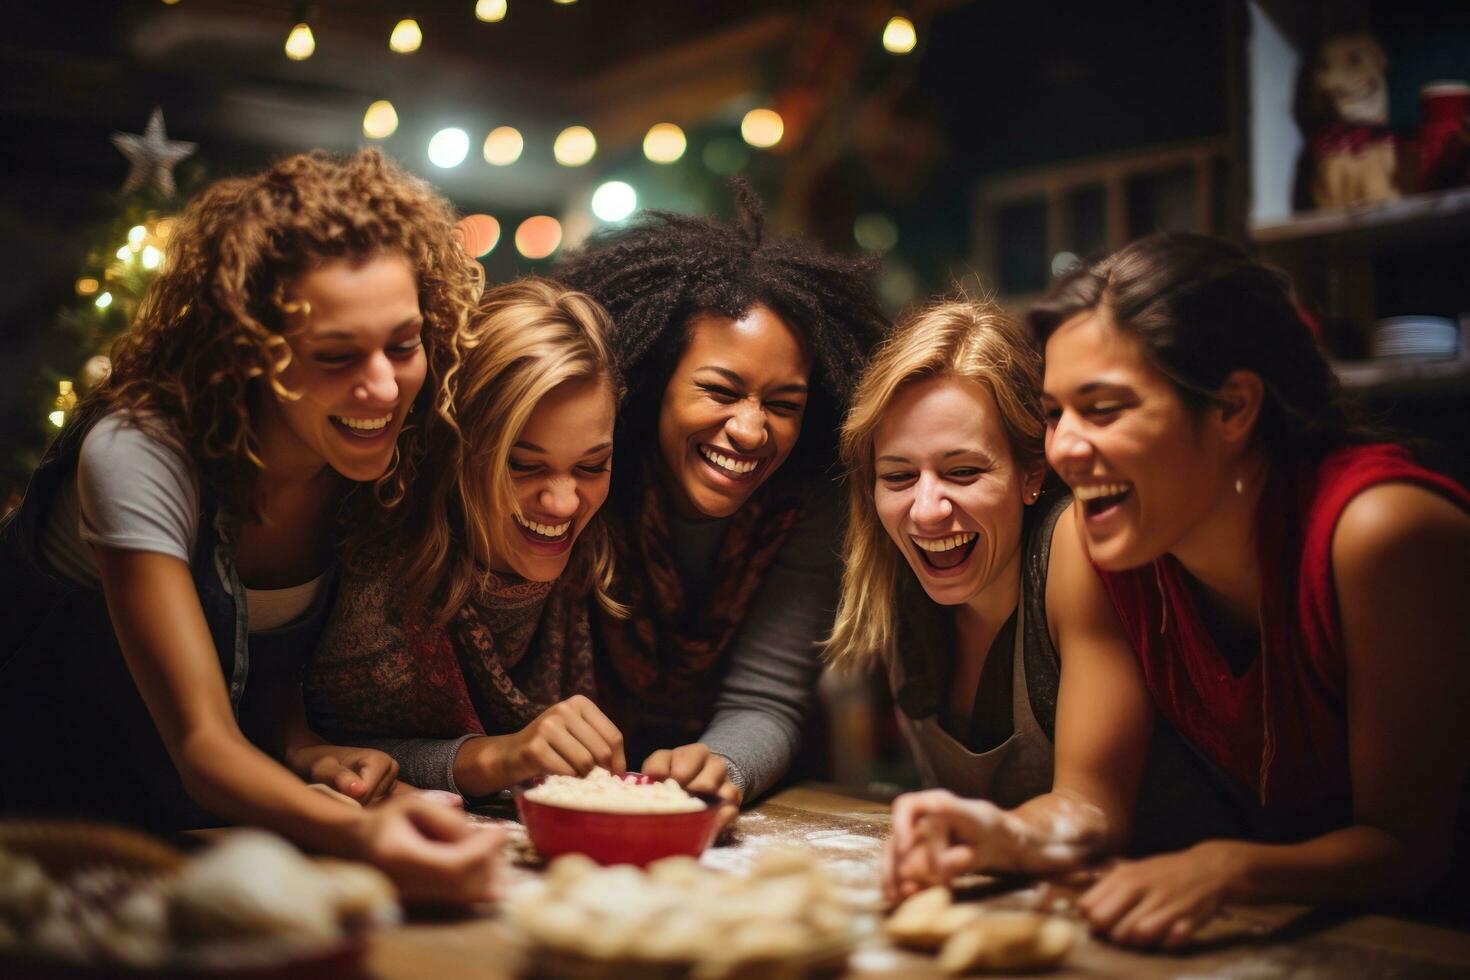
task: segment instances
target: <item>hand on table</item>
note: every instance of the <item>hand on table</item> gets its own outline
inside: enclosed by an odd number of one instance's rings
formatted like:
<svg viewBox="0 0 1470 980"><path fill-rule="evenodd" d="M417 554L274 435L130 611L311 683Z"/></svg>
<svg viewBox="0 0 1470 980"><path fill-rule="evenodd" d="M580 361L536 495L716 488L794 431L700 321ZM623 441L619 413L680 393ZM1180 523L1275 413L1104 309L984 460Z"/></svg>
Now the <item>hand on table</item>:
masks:
<svg viewBox="0 0 1470 980"><path fill-rule="evenodd" d="M1187 944L1197 930L1212 918L1224 902L1229 900L1244 869L1239 847L1231 842L1213 841L1200 844L1182 852L1118 864L1080 898L1077 905L1095 932L1117 943L1130 946L1176 948Z"/></svg>
<svg viewBox="0 0 1470 980"><path fill-rule="evenodd" d="M384 752L371 749L322 744L297 747L286 752L285 759L287 766L306 782L322 784L364 805L380 802L393 792L399 767L397 762Z"/></svg>
<svg viewBox="0 0 1470 980"><path fill-rule="evenodd" d="M1047 873L1069 870L1094 853L1102 835L1101 814L1083 816L1082 805L1055 798L1025 814L1004 810L985 800L964 799L946 790L930 790L899 796L892 805L892 833L885 848L881 869L886 898L893 903L932 885L946 884L962 873L980 870L1019 873Z"/></svg>
<svg viewBox="0 0 1470 980"><path fill-rule="evenodd" d="M393 880L405 902L460 903L492 900L495 896L496 864L507 835L502 828L472 823L462 811L417 795L396 795L380 805L364 812L362 831L362 858L378 867Z"/></svg>
<svg viewBox="0 0 1470 980"><path fill-rule="evenodd" d="M660 779L672 778L688 792L709 794L718 797L722 802L717 829L721 830L737 817L743 794L730 778L727 761L724 757L714 753L703 743L692 743L674 748L655 751L643 763L641 772L645 775Z"/></svg>

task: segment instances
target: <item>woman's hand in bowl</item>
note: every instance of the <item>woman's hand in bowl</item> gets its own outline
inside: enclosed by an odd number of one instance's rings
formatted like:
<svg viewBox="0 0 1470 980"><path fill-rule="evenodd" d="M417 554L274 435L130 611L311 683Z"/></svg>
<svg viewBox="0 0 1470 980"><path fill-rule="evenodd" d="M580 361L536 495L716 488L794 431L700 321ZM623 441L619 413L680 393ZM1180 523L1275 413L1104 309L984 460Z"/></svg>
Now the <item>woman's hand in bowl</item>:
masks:
<svg viewBox="0 0 1470 980"><path fill-rule="evenodd" d="M712 795L721 801L718 829L723 830L738 814L744 794L731 778L728 759L713 752L703 743L692 743L674 748L655 751L644 762L641 768L642 775L658 779L672 778L688 792Z"/></svg>

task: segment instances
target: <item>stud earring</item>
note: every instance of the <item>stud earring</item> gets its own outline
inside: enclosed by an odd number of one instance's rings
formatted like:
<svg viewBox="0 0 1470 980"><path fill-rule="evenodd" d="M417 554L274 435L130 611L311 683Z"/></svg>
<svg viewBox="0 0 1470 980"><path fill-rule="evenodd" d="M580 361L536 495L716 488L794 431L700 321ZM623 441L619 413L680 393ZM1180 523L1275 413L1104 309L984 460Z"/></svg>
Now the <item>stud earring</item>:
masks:
<svg viewBox="0 0 1470 980"><path fill-rule="evenodd" d="M1234 489L1237 495L1243 496L1245 488L1244 480L1240 477L1237 477L1234 483Z"/></svg>

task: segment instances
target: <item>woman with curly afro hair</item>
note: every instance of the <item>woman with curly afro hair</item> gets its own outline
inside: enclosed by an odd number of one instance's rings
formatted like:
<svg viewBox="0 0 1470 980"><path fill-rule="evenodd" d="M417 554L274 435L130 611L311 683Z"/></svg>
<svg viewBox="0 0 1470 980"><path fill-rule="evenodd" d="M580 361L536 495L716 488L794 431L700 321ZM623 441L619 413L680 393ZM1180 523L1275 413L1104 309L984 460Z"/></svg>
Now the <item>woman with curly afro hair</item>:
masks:
<svg viewBox="0 0 1470 980"><path fill-rule="evenodd" d="M499 836L476 834L460 812L433 800L394 792L396 765L382 752L326 744L306 727L300 692L301 667L320 634L334 591L338 546L408 490L421 452L422 415L449 415L466 320L479 286L453 237L447 202L371 150L343 160L313 154L287 158L259 175L217 182L188 207L170 241L164 268L114 353L111 378L90 392L46 455L17 511L0 527L0 636L0 741L8 751L0 782L0 807L19 812L85 814L168 831L223 822L259 824L315 850L379 863L408 897L472 901L486 896Z"/></svg>
<svg viewBox="0 0 1470 980"><path fill-rule="evenodd" d="M839 579L837 512L831 481L836 455L836 430L869 352L888 327L870 288L870 264L831 254L799 241L765 239L762 206L748 186L736 181L736 223L657 212L633 227L600 239L564 264L559 277L603 303L615 321L611 343L629 392L617 428L618 458L608 507L617 556L613 597L630 610L625 618L599 610L599 697L623 731L629 763L734 803L755 798L785 772L795 752L818 661L818 644L830 628Z"/></svg>

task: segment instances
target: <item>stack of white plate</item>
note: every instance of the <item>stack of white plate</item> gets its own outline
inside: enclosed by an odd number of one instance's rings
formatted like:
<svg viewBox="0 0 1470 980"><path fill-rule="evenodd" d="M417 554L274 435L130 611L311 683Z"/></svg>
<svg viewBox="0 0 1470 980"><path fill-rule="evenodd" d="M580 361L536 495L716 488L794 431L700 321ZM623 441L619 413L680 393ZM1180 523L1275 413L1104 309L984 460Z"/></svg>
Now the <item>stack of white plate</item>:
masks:
<svg viewBox="0 0 1470 980"><path fill-rule="evenodd" d="M1398 358L1409 357L1434 358L1455 357L1459 351L1459 333L1454 321L1446 317L1423 316L1402 316L1379 320L1371 334L1369 342L1370 356L1377 358Z"/></svg>

